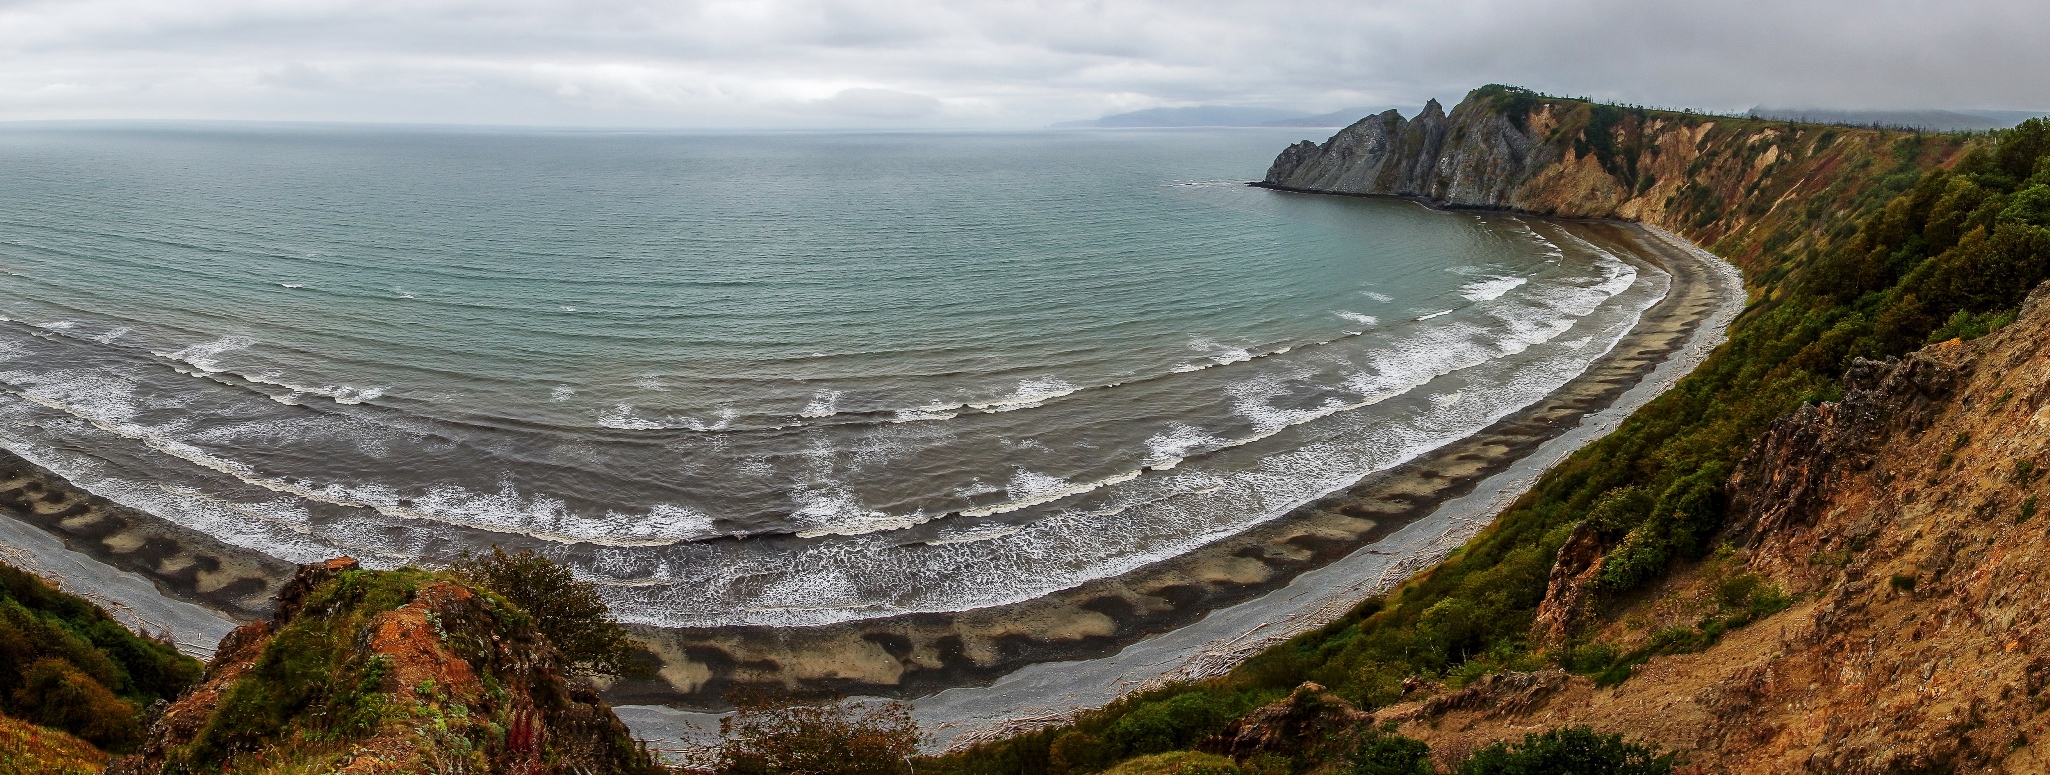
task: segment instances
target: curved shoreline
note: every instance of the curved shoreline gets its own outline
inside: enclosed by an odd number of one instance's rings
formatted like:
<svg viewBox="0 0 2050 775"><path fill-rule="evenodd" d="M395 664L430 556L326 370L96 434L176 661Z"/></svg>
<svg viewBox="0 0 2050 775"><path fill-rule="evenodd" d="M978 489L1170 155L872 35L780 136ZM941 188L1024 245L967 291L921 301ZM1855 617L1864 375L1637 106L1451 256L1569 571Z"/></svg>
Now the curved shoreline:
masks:
<svg viewBox="0 0 2050 775"><path fill-rule="evenodd" d="M1638 377L1566 426L1416 520L1393 529L1379 539L1321 567L1297 574L1286 584L1251 599L1213 610L1192 624L1146 637L1106 657L1034 664L1009 672L986 686L949 688L912 700L929 752L952 749L1064 722L1076 711L1103 706L1126 694L1166 683L1220 675L1255 652L1335 620L1360 602L1437 563L1483 528L1554 466L1589 443L1607 434L1635 411L1691 373L1726 337L1726 330L1749 301L1737 268L1682 238L1651 226L1606 222L1640 235L1644 246L1666 262L1670 272L1694 271L1701 306L1689 306L1698 314L1647 317L1631 335L1663 338L1671 345L1628 375ZM716 735L718 714L630 704L617 709L642 737L686 748ZM1558 390L1550 399L1603 380L1593 364L1585 378ZM1610 367L1632 360L1620 341Z"/></svg>
<svg viewBox="0 0 2050 775"><path fill-rule="evenodd" d="M1742 285L1733 268L1669 233L1622 222L1549 220L1630 250L1637 258L1661 265L1672 279L1668 291L1611 350L1554 393L1482 430L1247 531L1176 558L1024 603L949 614L916 615L812 628L725 628L707 632L645 630L665 662L661 680L615 684L607 694L614 702L675 702L715 708L726 689L752 682L786 681L853 694L920 696L917 714L942 748L1059 720L1074 708L1094 707L1147 684L1219 673L1263 646L1330 621L1375 590L1409 576L1460 544L1547 469L1693 369L1744 303ZM155 582L156 593L249 617L279 561L244 557L213 540L80 491L30 464L1 486L6 516L35 526L110 567L71 582L105 590L103 576L135 572ZM716 715L631 705L621 710L646 737L677 737Z"/></svg>

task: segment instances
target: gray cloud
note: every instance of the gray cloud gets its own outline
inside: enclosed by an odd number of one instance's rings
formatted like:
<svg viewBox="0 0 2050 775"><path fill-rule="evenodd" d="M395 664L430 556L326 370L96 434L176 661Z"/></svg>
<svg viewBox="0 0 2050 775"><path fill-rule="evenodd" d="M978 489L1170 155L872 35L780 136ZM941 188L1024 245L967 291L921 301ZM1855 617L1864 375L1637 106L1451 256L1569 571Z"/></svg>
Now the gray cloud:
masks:
<svg viewBox="0 0 2050 775"><path fill-rule="evenodd" d="M1350 105L1415 104L1489 82L1650 104L1738 110L1759 104L1847 108L2050 108L2050 50L2039 39L2050 26L2050 3L1764 0L1689 3L1616 0L1320 0L1245 2L1234 0L673 0L300 0L12 0L0 11L0 118L222 118L669 126L1029 126L1138 108L1211 103L1327 110Z"/></svg>

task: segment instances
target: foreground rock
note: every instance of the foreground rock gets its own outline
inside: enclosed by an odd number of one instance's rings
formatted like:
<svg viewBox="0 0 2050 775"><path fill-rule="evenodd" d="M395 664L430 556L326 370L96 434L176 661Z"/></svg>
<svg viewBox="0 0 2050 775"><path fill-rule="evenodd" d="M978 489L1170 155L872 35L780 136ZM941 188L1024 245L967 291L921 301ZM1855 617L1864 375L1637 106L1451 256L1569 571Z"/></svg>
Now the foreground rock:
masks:
<svg viewBox="0 0 2050 775"><path fill-rule="evenodd" d="M534 631L526 615L494 595L419 570L368 572L347 557L304 567L280 592L273 618L242 626L223 641L201 684L156 714L141 753L117 760L109 772L126 775L227 769L240 773L299 772L586 772L629 773L658 771L627 729L592 691L566 678L560 658Z"/></svg>

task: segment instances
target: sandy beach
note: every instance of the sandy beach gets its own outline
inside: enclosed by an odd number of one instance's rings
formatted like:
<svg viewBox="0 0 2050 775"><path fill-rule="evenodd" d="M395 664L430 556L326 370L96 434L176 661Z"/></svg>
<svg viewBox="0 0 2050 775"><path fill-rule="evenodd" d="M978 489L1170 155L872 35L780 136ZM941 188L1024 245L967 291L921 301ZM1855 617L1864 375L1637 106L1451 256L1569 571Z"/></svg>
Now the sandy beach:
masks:
<svg viewBox="0 0 2050 775"><path fill-rule="evenodd" d="M1107 657L1149 636L1187 627L1211 612L1281 589L1303 573L1359 552L1402 560L1411 550L1387 544L1402 530L1513 467L1545 445L1615 403L1661 365L1684 353L1702 326L1743 300L1739 283L1704 259L1632 224L1561 221L1584 239L1657 266L1671 278L1665 298L1646 311L1634 329L1576 379L1541 400L1471 435L1289 511L1285 515L1180 556L1021 603L959 612L908 615L805 628L643 629L640 633L662 657L665 666L658 678L622 682L609 693L616 701L717 709L726 693L744 685L785 686L842 693L909 697L991 682L1033 663Z"/></svg>
<svg viewBox="0 0 2050 775"><path fill-rule="evenodd" d="M1482 529L1550 469L1577 450L1609 433L1633 412L1677 383L1724 341L1727 327L1745 307L1746 297L1739 270L1678 236L1634 224L1607 224L1628 232L1675 274L1674 292L1644 318L1637 331L1587 374L1528 413L1554 418L1553 399L1600 403L1556 421L1551 434L1500 464L1430 510L1427 515L1381 533L1376 541L1252 599L1209 612L1193 624L1140 639L1113 654L1099 658L1030 664L983 686L957 687L919 697L912 702L929 751L947 750L1059 723L1078 711L1102 706L1126 694L1162 684L1219 675L1259 650L1332 621L1358 603L1435 564ZM684 711L657 705L624 705L617 709L621 717L658 746L679 750L715 738L719 714ZM1341 497L1364 498L1379 478L1370 478Z"/></svg>
<svg viewBox="0 0 2050 775"><path fill-rule="evenodd" d="M715 715L669 710L656 704L716 710L727 690L751 684L833 690L844 694L917 697L918 715L940 748L1052 721L1148 684L1217 674L1259 648L1333 619L1359 600L1431 564L1484 525L1547 468L1602 433L1695 367L1745 302L1736 270L1680 239L1641 226L1611 222L1561 222L1583 238L1663 269L1671 280L1666 294L1627 336L1571 383L1486 429L1194 552L1022 603L954 613L911 615L808 628L639 629L663 665L656 678L620 682L607 690L626 718L651 739L689 736ZM288 563L234 547L83 491L24 460L0 457L0 499L9 523L0 540L70 587L140 611L195 650L233 621L262 615L268 596L292 569Z"/></svg>

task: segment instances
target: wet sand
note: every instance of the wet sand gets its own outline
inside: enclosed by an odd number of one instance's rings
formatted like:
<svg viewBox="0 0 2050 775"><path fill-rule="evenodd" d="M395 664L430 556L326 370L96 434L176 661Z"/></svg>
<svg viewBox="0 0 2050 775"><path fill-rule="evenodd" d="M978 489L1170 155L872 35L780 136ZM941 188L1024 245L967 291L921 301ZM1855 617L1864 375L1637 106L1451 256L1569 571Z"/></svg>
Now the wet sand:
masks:
<svg viewBox="0 0 2050 775"><path fill-rule="evenodd" d="M1613 351L1615 370L1598 363L1583 381L1562 388L1553 398L1603 401L1603 406L1559 422L1567 426L1419 519L1387 532L1382 538L1320 568L1301 573L1284 586L1244 602L1211 611L1193 624L1138 640L1111 655L1092 659L1037 663L1012 671L986 686L952 688L912 700L927 751L946 750L1063 722L1077 711L1101 707L1123 695L1166 683L1219 675L1260 650L1333 621L1364 600L1433 565L1475 535L1549 470L1574 452L1611 431L1636 410L1691 372L1725 337L1725 330L1747 304L1741 276L1734 267L1678 237L1645 227L1619 224L1695 288L1682 293L1678 281L1661 314L1648 313L1633 336L1663 354L1627 351L1628 338ZM616 709L638 734L669 750L689 749L716 738L719 715L652 705L627 705ZM1376 480L1371 478L1339 497L1368 498ZM1596 387L1619 375L1629 375L1625 389L1613 392ZM1640 371L1628 367L1647 358L1656 364ZM1530 412L1554 417L1543 402Z"/></svg>
<svg viewBox="0 0 2050 775"><path fill-rule="evenodd" d="M1567 386L1486 429L1246 531L1178 557L1023 603L954 613L909 615L811 628L639 629L661 666L657 676L609 686L613 702L666 704L715 710L735 687L766 686L917 698L920 718L951 742L998 731L1018 719L1093 707L1148 682L1216 673L1264 644L1328 621L1376 589L1427 566L1486 522L1486 508L1455 518L1456 504L1512 498L1544 469L1598 435L1588 429L1633 410L1698 363L1745 300L1734 269L1668 234L1617 222L1563 222L1592 243L1624 248L1670 273L1670 290L1613 349ZM226 544L85 492L11 454L0 453L0 513L42 529L80 555L144 577L163 595L245 620L265 613L270 593L293 569L288 563ZM657 737L666 723L698 715L651 708L628 708Z"/></svg>
<svg viewBox="0 0 2050 775"><path fill-rule="evenodd" d="M804 628L738 627L639 631L664 663L658 677L616 683L607 694L613 701L717 709L732 689L769 687L857 695L912 697L991 682L1031 664L1106 657L1149 636L1186 627L1212 612L1283 588L1302 574L1361 551L1398 559L1410 556L1412 548L1390 544L1397 533L1480 486L1617 401L1653 371L1684 351L1704 324L1721 311L1742 306L1741 283L1717 264L1636 226L1612 222L1562 222L1582 237L1610 249L1624 249L1670 273L1670 290L1613 349L1565 387L1485 429L1267 522L1183 555L1021 603L960 612L908 615Z"/></svg>

